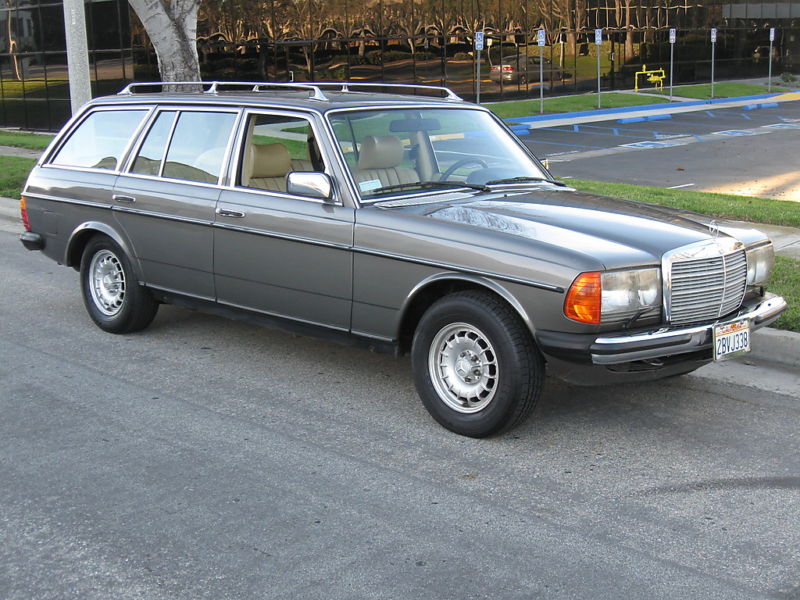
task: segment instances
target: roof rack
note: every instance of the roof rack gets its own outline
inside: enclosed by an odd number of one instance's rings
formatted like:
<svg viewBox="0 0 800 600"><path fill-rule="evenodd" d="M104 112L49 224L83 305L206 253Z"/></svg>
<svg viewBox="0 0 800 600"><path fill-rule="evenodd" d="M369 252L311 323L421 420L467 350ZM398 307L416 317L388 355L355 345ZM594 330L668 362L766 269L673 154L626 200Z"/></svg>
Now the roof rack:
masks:
<svg viewBox="0 0 800 600"><path fill-rule="evenodd" d="M143 82L131 83L121 90L117 95L131 95L138 92L143 93L149 88L169 86L178 87L183 86L195 89L199 86L203 88L202 93L216 94L220 88L250 88L250 91L261 91L265 88L280 88L301 91L307 91L311 93L310 97L317 100L327 100L319 88L313 85L298 83L289 83L222 81L189 81L171 82L156 81L152 82Z"/></svg>
<svg viewBox="0 0 800 600"><path fill-rule="evenodd" d="M447 100L463 100L448 88L441 86L389 83L367 83L347 81L337 82L304 83L286 82L224 81L191 81L169 82L156 81L131 83L121 90L117 95L131 95L135 93L145 93L148 88L169 86L176 87L190 87L193 92L199 86L203 88L202 93L215 94L222 88L247 88L253 92L265 91L269 89L281 89L293 91L309 91L311 99L325 101L329 98L323 93L322 88L337 88L343 92L350 92L352 88L395 88L421 90L427 92L435 92L444 93Z"/></svg>
<svg viewBox="0 0 800 600"><path fill-rule="evenodd" d="M342 81L340 82L321 82L312 84L321 88L336 87L340 88L342 92L349 92L353 88L392 88L415 89L430 92L443 92L447 100L463 100L449 88L442 86L423 85L415 84L389 83L358 82L350 81Z"/></svg>

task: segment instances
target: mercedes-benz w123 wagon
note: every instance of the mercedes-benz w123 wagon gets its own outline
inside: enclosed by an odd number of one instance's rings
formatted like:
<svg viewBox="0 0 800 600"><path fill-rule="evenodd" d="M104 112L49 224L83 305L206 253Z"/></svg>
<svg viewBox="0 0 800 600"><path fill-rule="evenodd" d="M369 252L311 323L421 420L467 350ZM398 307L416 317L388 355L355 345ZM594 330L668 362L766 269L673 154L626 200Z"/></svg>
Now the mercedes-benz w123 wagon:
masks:
<svg viewBox="0 0 800 600"><path fill-rule="evenodd" d="M543 392L545 370L582 384L662 378L688 372L710 361L728 359L749 352L752 332L776 319L787 304L766 289L773 262L773 243L758 230L649 204L580 193L555 180L526 147L488 110L465 102L444 88L358 84L172 83L184 93L162 92L159 84L132 84L116 96L94 99L63 128L31 173L22 195L23 244L79 271L85 307L98 327L118 335L147 328L161 303L172 303L411 355L417 392L434 419L454 432L480 438L509 428L524 419Z"/></svg>

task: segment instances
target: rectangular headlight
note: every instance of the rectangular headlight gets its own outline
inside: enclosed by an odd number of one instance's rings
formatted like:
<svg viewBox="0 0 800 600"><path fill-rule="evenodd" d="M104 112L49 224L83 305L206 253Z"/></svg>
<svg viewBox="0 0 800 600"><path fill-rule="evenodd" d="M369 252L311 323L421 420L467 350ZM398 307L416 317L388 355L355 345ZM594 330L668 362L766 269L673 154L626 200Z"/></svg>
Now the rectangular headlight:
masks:
<svg viewBox="0 0 800 600"><path fill-rule="evenodd" d="M601 277L602 284L601 317L602 323L628 320L638 314L650 316L660 311L662 301L660 268L650 268L633 270L604 272Z"/></svg>
<svg viewBox="0 0 800 600"><path fill-rule="evenodd" d="M774 264L774 249L771 243L753 248L746 249L747 271L747 285L760 285L765 283L769 280Z"/></svg>

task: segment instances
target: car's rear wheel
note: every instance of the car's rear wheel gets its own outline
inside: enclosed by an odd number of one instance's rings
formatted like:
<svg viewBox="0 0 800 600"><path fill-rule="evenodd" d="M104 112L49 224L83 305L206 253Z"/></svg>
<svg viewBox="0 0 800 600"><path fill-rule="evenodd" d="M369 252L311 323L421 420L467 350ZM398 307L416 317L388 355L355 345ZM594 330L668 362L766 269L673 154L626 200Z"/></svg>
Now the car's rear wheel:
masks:
<svg viewBox="0 0 800 600"><path fill-rule="evenodd" d="M412 346L412 359L416 388L427 410L443 426L457 433L472 437L484 437L509 429L523 420L534 406L542 392L544 377L544 362L527 329L517 314L502 300L490 293L481 291L466 291L449 295L434 303L423 316L416 330Z"/></svg>
<svg viewBox="0 0 800 600"><path fill-rule="evenodd" d="M106 236L96 236L90 240L83 251L80 270L83 300L90 317L101 329L113 333L127 333L143 329L151 323L158 309L158 302L138 283L129 259L119 245Z"/></svg>

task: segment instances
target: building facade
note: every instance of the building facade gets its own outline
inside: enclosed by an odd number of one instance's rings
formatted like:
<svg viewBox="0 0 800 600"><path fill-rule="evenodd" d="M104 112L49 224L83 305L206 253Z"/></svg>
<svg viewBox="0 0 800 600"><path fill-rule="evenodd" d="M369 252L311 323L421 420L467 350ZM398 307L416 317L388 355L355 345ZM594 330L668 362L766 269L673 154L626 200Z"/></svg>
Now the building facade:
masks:
<svg viewBox="0 0 800 600"><path fill-rule="evenodd" d="M538 29L546 29L544 76L545 94L554 95L596 89L597 56L600 52L601 86L604 90L633 88L635 73L643 66L668 69L670 53L669 29L678 30L674 50L675 83L707 82L711 72L710 28L718 28L715 50L715 78L766 77L769 64L769 28L777 29L771 60L775 76L800 69L800 0L761 2L752 0L416 0L205 0L201 7L197 42L203 79L286 81L314 81L352 79L361 81L445 85L467 98L475 96L477 74L473 33L484 30L488 44L481 55L481 97L488 100L539 95ZM57 129L70 115L63 10L59 0L5 0L0 9L0 125L33 129ZM112 93L131 81L158 79L156 59L143 28L125 0L85 0L93 95ZM603 28L603 44L598 48L594 43L594 29ZM492 76L492 67L510 76Z"/></svg>

